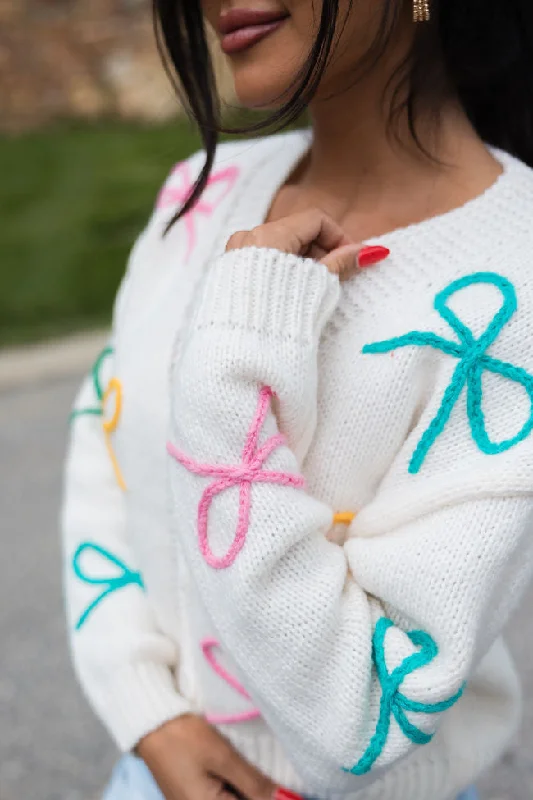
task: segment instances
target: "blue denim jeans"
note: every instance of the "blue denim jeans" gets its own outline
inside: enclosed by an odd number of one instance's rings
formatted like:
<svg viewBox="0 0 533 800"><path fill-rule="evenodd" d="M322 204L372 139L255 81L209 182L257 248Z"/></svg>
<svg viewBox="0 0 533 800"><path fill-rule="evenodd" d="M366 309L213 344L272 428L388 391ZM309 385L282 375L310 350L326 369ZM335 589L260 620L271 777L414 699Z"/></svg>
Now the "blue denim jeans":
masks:
<svg viewBox="0 0 533 800"><path fill-rule="evenodd" d="M126 755L119 762L115 768L109 784L103 794L102 800L163 800L163 797L146 765L143 761L132 755ZM479 800L477 792L472 788L461 794L458 800Z"/></svg>

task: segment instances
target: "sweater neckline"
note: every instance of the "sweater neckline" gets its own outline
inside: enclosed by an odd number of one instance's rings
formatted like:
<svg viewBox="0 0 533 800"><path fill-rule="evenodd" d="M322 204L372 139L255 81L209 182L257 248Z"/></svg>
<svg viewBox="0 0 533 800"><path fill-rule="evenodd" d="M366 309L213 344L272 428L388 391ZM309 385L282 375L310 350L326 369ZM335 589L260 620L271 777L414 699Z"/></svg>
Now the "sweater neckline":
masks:
<svg viewBox="0 0 533 800"><path fill-rule="evenodd" d="M247 191L242 194L243 202L234 211L233 224L239 223L236 229L248 230L263 223L276 196L294 170L307 154L312 144L312 132L309 128L269 137L267 141L271 146L266 148L264 155L254 172L257 180L251 180ZM522 164L507 152L488 146L489 150L500 164L503 170L496 180L481 193L461 205L440 214L389 231L371 238L370 242L389 246L396 241L422 234L433 236L444 230L449 236L455 226L459 226L463 231L470 219L473 223L489 216L493 218L498 209L508 203L512 192L513 176Z"/></svg>

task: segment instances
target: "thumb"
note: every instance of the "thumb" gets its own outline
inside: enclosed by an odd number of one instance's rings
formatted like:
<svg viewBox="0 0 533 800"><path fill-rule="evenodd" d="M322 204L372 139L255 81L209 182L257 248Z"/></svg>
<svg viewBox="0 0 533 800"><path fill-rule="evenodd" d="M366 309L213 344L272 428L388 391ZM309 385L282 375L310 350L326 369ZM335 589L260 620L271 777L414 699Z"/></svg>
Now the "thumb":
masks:
<svg viewBox="0 0 533 800"><path fill-rule="evenodd" d="M358 256L361 249L361 245L348 244L337 248L321 259L321 263L323 263L332 274L338 275L341 280L347 279L354 273L358 266Z"/></svg>
<svg viewBox="0 0 533 800"><path fill-rule="evenodd" d="M357 268L365 268L375 265L388 258L390 254L390 250L384 246L378 245L361 245L347 244L333 250L321 260L326 266L330 272L338 275L341 280L345 280L351 276Z"/></svg>

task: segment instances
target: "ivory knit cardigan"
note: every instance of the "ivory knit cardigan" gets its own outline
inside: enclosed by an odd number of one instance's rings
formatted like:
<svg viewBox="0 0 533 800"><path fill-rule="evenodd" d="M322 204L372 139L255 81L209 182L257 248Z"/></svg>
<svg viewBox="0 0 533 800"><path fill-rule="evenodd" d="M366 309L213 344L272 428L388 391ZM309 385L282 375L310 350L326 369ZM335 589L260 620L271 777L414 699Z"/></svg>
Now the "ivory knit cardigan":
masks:
<svg viewBox="0 0 533 800"><path fill-rule="evenodd" d="M223 254L230 234L262 223L275 192L309 146L303 132L220 146L210 183L198 205L164 237L162 232L201 165L201 153L176 167L161 192L154 215L135 249L116 305L113 340L82 387L73 414L63 513L67 606L75 664L87 696L121 748L127 749L164 721L188 711L205 714L257 766L288 787L324 798L346 797L363 800L447 800L496 759L518 725L518 683L500 635L531 574L533 493L533 171L502 152L503 175L485 194L452 212L379 238L391 251L390 259L342 284L316 261L254 247Z"/></svg>

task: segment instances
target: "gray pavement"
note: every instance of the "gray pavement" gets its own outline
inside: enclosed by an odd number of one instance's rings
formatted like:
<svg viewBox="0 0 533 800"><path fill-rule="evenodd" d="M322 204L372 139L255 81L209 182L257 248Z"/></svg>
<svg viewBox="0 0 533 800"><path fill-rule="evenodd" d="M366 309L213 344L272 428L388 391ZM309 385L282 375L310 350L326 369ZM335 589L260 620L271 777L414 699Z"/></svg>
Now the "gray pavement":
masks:
<svg viewBox="0 0 533 800"><path fill-rule="evenodd" d="M114 749L87 707L78 689L69 664L62 614L58 533L58 502L61 480L61 464L66 442L68 413L79 379L0 393L0 502L1 518L0 597L0 800L95 800L115 757Z"/></svg>
<svg viewBox="0 0 533 800"><path fill-rule="evenodd" d="M21 386L0 392L0 734L0 800L96 800L115 757L115 750L88 709L78 689L69 664L62 615L57 515L61 480L61 465L67 434L67 415L79 379L63 378L53 383ZM519 662L525 685L525 720L522 736L504 760L482 784L483 800L533 800L533 622L530 617L533 601L533 589L512 623L508 638Z"/></svg>

